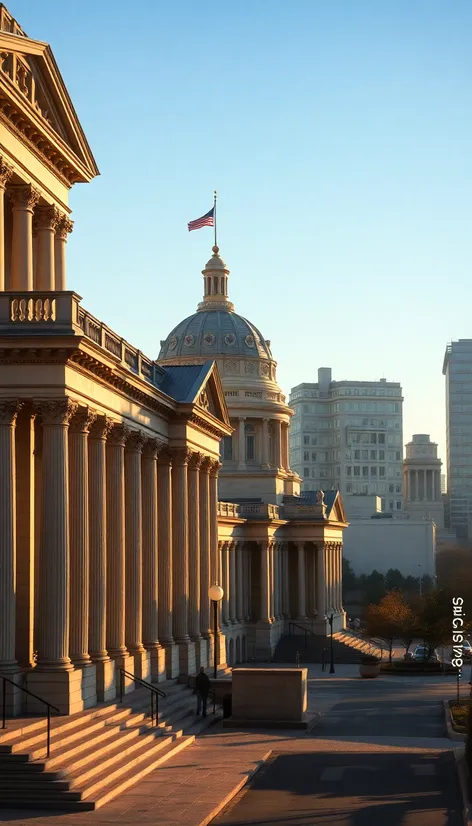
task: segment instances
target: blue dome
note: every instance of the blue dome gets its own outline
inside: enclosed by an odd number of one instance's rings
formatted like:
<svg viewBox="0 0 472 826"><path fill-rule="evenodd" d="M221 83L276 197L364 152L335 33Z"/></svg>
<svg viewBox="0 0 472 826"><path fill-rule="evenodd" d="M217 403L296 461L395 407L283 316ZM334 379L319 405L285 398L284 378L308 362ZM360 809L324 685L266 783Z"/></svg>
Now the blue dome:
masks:
<svg viewBox="0 0 472 826"><path fill-rule="evenodd" d="M264 339L259 330L246 319L233 312L222 310L198 311L181 322L171 331L166 340L162 341L158 361L173 361L177 358L187 356L213 358L220 356L239 356L268 359L272 359L269 343Z"/></svg>

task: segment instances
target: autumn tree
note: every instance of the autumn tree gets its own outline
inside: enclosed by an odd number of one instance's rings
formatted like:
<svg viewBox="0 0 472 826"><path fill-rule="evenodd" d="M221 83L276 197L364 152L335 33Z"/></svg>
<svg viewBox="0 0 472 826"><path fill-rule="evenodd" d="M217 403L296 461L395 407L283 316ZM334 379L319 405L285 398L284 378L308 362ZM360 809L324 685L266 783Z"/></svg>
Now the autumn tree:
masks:
<svg viewBox="0 0 472 826"><path fill-rule="evenodd" d="M380 599L379 604L371 604L367 607L365 615L366 631L369 636L378 638L385 642L389 652L389 662L392 662L392 652L394 641L400 638L408 648L413 640L416 627L415 615L399 590L392 590Z"/></svg>

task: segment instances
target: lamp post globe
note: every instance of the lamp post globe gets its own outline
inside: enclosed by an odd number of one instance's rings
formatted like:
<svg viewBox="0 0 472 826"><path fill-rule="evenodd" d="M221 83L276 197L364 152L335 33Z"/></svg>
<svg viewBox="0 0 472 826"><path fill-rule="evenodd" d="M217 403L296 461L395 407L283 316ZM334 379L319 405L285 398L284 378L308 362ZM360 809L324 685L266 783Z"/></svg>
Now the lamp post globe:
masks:
<svg viewBox="0 0 472 826"><path fill-rule="evenodd" d="M214 678L216 681L217 675L217 658L218 636L218 620L217 611L218 603L223 599L224 593L223 588L216 583L215 583L209 587L208 595L213 604L214 632Z"/></svg>
<svg viewBox="0 0 472 826"><path fill-rule="evenodd" d="M209 587L208 594L209 598L214 602L218 602L222 600L224 595L224 589L216 583Z"/></svg>

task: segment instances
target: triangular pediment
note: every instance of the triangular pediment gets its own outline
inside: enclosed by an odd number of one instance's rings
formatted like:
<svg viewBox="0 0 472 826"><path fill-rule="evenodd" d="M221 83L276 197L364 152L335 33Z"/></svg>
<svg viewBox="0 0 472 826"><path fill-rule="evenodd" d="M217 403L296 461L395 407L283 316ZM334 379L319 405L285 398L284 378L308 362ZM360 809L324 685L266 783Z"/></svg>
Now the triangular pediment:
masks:
<svg viewBox="0 0 472 826"><path fill-rule="evenodd" d="M4 123L15 131L20 131L26 143L37 149L38 154L45 155L56 167L58 172L71 183L89 180L98 174L98 169L49 45L27 37L4 7L0 6L0 103L0 116Z"/></svg>
<svg viewBox="0 0 472 826"><path fill-rule="evenodd" d="M213 363L211 368L195 396L194 402L198 407L207 412L226 425L230 425L229 416L219 375L216 364L217 363Z"/></svg>
<svg viewBox="0 0 472 826"><path fill-rule="evenodd" d="M333 503L331 508L329 512L329 521L348 522L344 509L340 493L337 492Z"/></svg>

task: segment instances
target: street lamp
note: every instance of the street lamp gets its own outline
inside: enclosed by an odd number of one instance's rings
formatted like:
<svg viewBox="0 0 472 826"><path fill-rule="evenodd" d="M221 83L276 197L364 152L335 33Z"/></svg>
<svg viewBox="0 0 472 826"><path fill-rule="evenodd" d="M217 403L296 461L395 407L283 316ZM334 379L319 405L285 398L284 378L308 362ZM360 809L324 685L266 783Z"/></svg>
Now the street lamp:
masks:
<svg viewBox="0 0 472 826"><path fill-rule="evenodd" d="M332 612L328 619L330 627L330 674L335 673L334 662L333 639L333 622L334 616Z"/></svg>
<svg viewBox="0 0 472 826"><path fill-rule="evenodd" d="M217 649L218 615L218 604L222 599L224 595L223 588L216 583L208 589L208 595L213 604L214 634L214 678L216 681L217 675Z"/></svg>

